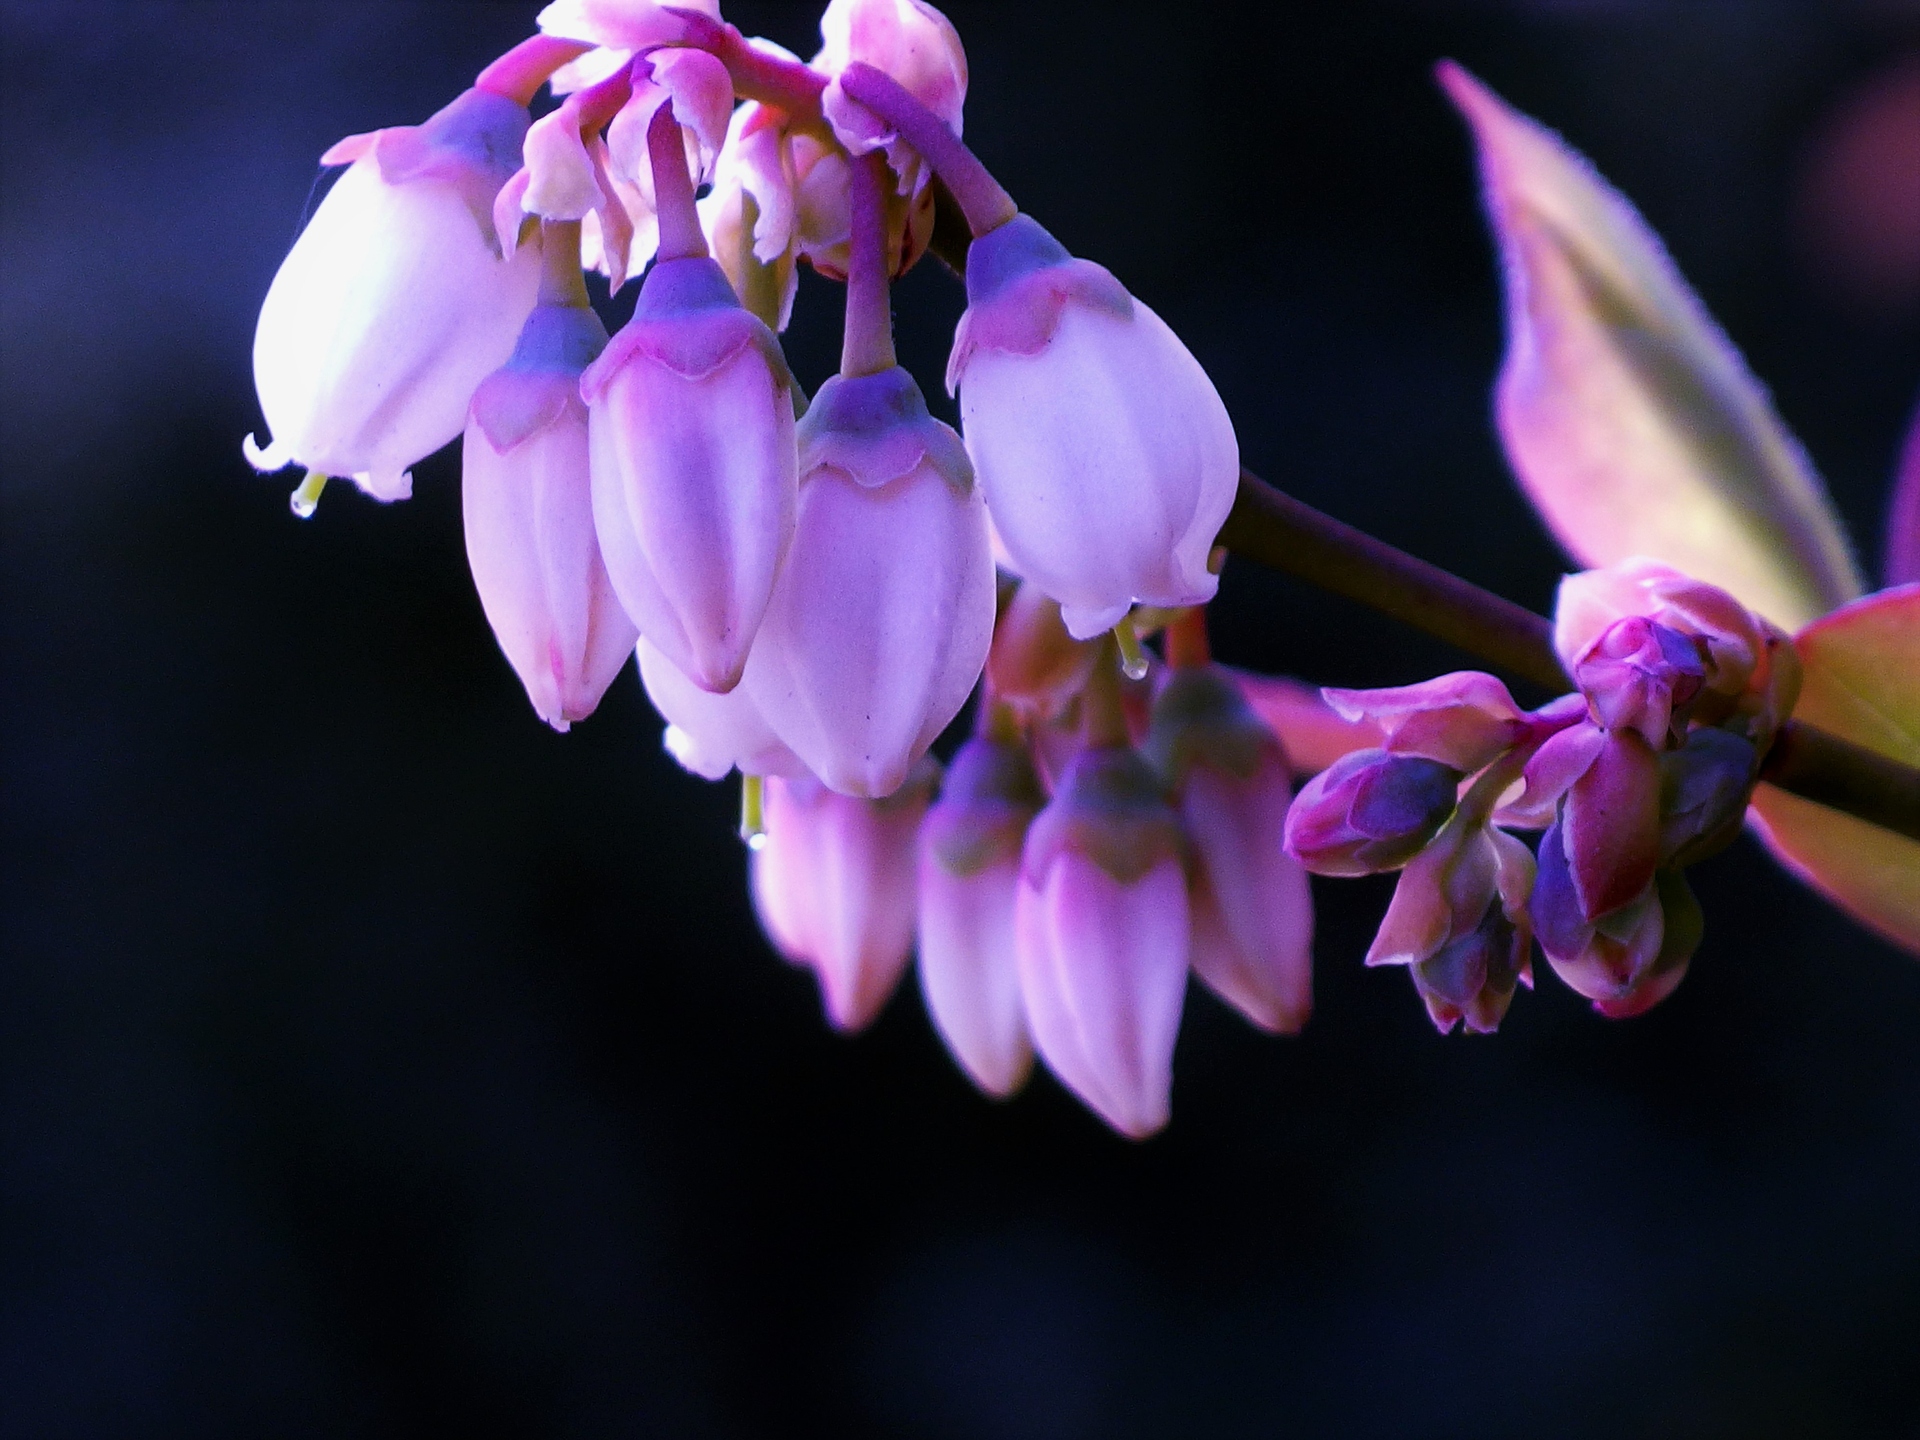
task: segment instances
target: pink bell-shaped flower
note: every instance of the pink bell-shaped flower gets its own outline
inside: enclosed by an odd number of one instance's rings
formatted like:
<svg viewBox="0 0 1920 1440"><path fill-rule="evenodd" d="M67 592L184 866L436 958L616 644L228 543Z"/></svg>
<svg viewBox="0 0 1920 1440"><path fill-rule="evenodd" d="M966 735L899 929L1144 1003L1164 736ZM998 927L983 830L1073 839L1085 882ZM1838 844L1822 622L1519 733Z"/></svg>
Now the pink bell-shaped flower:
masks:
<svg viewBox="0 0 1920 1440"><path fill-rule="evenodd" d="M1172 1057L1183 1001L1189 950L1190 918L1180 821L1163 799L1155 773L1137 753L1122 743L1084 747L1064 777L1059 792L1028 830L1014 920L1022 990L1034 1044L1055 1074L1115 1129L1141 1139L1164 1126L1169 1114Z"/></svg>
<svg viewBox="0 0 1920 1440"><path fill-rule="evenodd" d="M643 637L636 650L643 685L656 709L667 722L662 745L687 770L709 780L719 780L737 768L743 775L806 777L806 768L772 730L743 686L719 695L696 685Z"/></svg>
<svg viewBox="0 0 1920 1440"><path fill-rule="evenodd" d="M633 318L582 377L581 392L589 407L595 521L614 587L644 636L699 686L723 693L738 683L793 533L797 458L794 434L793 383L772 331L741 307L719 266L706 257L656 262L642 288Z"/></svg>
<svg viewBox="0 0 1920 1440"><path fill-rule="evenodd" d="M766 612L746 673L745 686L781 738L826 785L847 795L889 795L959 710L983 669L995 621L995 583L984 511L964 449L951 429L932 419L912 378L898 366L871 374L835 376L820 388L799 427L802 478L795 539Z"/></svg>
<svg viewBox="0 0 1920 1440"><path fill-rule="evenodd" d="M1000 1098L1023 1086L1033 1058L1021 990L1015 935L1015 913L1022 848L1028 827L1045 802L1037 777L1018 735L985 735L972 737L953 758L941 795L921 828L919 895L919 973L929 1012L951 1052L980 1090Z"/></svg>
<svg viewBox="0 0 1920 1440"><path fill-rule="evenodd" d="M1165 324L1100 266L1074 258L1031 218L1018 216L974 240L966 265L969 308L960 323L948 369L948 389L959 391L965 438L998 532L1020 575L1060 602L1067 629L1077 638L1088 638L1116 625L1134 602L1163 606L1204 604L1218 588L1207 557L1237 493L1238 445L1225 406L1199 363Z"/></svg>
<svg viewBox="0 0 1920 1440"><path fill-rule="evenodd" d="M1193 857L1190 897L1193 969L1210 988L1262 1029L1297 1033L1310 1014L1312 909L1306 869L1284 849L1292 780L1281 742L1252 711L1237 685L1221 667L1175 665L1155 700L1145 752L1173 788Z"/></svg>
<svg viewBox="0 0 1920 1440"><path fill-rule="evenodd" d="M829 1020L839 1031L854 1032L871 1022L891 995L907 963L915 932L918 829L938 779L938 766L928 758L894 795L875 802L834 793L811 777L765 780L765 842L752 856L752 889L757 910L770 938L788 960L815 970Z"/></svg>
<svg viewBox="0 0 1920 1440"><path fill-rule="evenodd" d="M411 494L410 466L460 435L478 383L507 361L535 301L541 267L537 248L503 261L490 214L494 194L516 167L529 112L510 98L470 89L423 124L348 137L327 151L323 164L349 166L317 210L283 263L262 306L254 340L254 379L273 442L262 451L250 437L243 448L250 462L263 471L297 463L322 476L347 476L375 498L391 501Z"/></svg>
<svg viewBox="0 0 1920 1440"><path fill-rule="evenodd" d="M586 410L578 395L578 375L606 344L606 332L591 309L570 304L542 304L530 316L509 363L482 383L472 399L463 455L463 510L469 562L487 618L541 718L560 731L591 714L633 648L638 633L617 599L602 560L593 524Z"/></svg>

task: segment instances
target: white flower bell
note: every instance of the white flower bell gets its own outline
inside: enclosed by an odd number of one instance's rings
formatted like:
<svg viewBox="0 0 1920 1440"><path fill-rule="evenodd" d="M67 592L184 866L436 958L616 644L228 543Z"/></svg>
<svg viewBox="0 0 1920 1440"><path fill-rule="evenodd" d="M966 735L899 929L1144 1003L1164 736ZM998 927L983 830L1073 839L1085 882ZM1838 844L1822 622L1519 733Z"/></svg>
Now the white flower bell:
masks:
<svg viewBox="0 0 1920 1440"><path fill-rule="evenodd" d="M1222 400L1199 364L1163 321L1098 265L1075 259L1036 223L1022 214L973 241L967 264L968 309L959 326L948 370L948 389L959 391L965 436L996 528L1019 573L1060 603L1069 632L1081 639L1112 628L1134 603L1173 607L1205 603L1218 589L1207 556L1234 500L1240 470L1237 440Z"/></svg>
<svg viewBox="0 0 1920 1440"><path fill-rule="evenodd" d="M536 298L541 266L537 246L503 260L491 217L494 195L518 166L521 142L529 124L527 109L498 94L470 89L420 127L402 127L348 138L329 150L322 163L351 165L323 201L277 273L260 312L253 355L256 386L273 442L263 451L248 439L248 460L263 471L297 463L320 475L348 476L375 498L394 501L411 493L410 466L459 436L470 401L481 380L506 363Z"/></svg>
<svg viewBox="0 0 1920 1440"><path fill-rule="evenodd" d="M631 651L638 635L612 589L593 528L586 408L578 397L578 375L606 344L606 332L592 311L583 305L553 304L536 307L508 364L481 384L472 402L463 455L463 513L470 566L488 620L541 718L560 731L591 714Z"/></svg>
<svg viewBox="0 0 1920 1440"><path fill-rule="evenodd" d="M823 384L799 426L802 476L794 543L774 592L746 671L745 686L780 736L823 782L844 794L874 797L890 794L963 705L984 667L994 623L996 591L985 514L964 449L951 429L932 419L912 378L897 366L873 374L835 377Z"/></svg>
<svg viewBox="0 0 1920 1440"><path fill-rule="evenodd" d="M709 258L680 258L657 262L643 284L634 316L582 378L582 394L589 406L595 521L616 591L643 635L701 688L724 693L738 683L793 533L797 475L793 383L772 331L741 307L719 266Z"/></svg>
<svg viewBox="0 0 1920 1440"><path fill-rule="evenodd" d="M687 770L709 780L720 780L736 768L744 775L803 777L808 773L766 721L743 685L719 695L696 685L644 637L637 645L638 667L647 694L668 725L663 737L664 748Z"/></svg>

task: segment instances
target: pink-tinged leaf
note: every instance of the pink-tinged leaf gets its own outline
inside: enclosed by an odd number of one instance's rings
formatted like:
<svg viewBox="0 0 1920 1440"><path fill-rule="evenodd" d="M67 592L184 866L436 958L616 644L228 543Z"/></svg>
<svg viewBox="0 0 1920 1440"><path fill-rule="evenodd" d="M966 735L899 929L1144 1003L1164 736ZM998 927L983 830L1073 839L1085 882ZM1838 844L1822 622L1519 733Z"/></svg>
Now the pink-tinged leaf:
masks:
<svg viewBox="0 0 1920 1440"><path fill-rule="evenodd" d="M1292 770L1301 777L1323 771L1351 751L1380 747L1386 734L1382 727L1371 719L1349 720L1342 718L1323 699L1320 688L1292 678L1232 670L1232 676L1257 716L1280 737Z"/></svg>
<svg viewBox="0 0 1920 1440"><path fill-rule="evenodd" d="M1794 639L1804 666L1804 683L1794 717L1909 765L1920 766L1920 582L1873 594L1809 626ZM1756 790L1750 812L1761 835L1785 865L1864 924L1920 956L1920 843L1764 784Z"/></svg>
<svg viewBox="0 0 1920 1440"><path fill-rule="evenodd" d="M1884 583L1890 587L1920 581L1920 409L1916 411L1905 441L1888 513L1883 570Z"/></svg>
<svg viewBox="0 0 1920 1440"><path fill-rule="evenodd" d="M1503 254L1509 345L1496 390L1496 416L1508 456L1526 492L1564 547L1586 566L1606 566L1635 555L1649 556L1727 590L1746 605L1791 630L1858 596L1864 587L1838 518L1806 456L1772 409L1769 398L1634 208L1556 134L1511 108L1461 68L1445 62L1438 79L1472 126L1479 149L1487 208Z"/></svg>

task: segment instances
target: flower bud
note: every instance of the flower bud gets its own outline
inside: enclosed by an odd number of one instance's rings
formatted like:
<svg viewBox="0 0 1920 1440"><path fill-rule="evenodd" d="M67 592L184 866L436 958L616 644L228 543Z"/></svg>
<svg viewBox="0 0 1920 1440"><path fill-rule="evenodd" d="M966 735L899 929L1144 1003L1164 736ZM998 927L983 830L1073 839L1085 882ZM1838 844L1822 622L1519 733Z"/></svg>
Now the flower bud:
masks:
<svg viewBox="0 0 1920 1440"><path fill-rule="evenodd" d="M864 63L885 72L959 136L969 73L961 40L947 16L922 0L830 0L819 21L824 46L811 62L813 68L836 78L849 64ZM884 146L902 195L917 196L932 177L927 163L878 116L842 93L836 79L822 95L822 108L838 139L856 156Z"/></svg>
<svg viewBox="0 0 1920 1440"><path fill-rule="evenodd" d="M1060 791L1027 831L1015 919L1022 994L1034 1043L1054 1073L1115 1129L1139 1139L1163 1127L1168 1117L1172 1055L1184 994L1190 923L1179 824L1144 760L1124 745L1084 748L1064 778Z"/></svg>
<svg viewBox="0 0 1920 1440"><path fill-rule="evenodd" d="M1290 807L1285 832L1285 849L1314 874L1349 877L1393 870L1407 863L1431 841L1455 808L1461 772L1433 760L1369 749L1349 752L1308 782Z"/></svg>
<svg viewBox="0 0 1920 1440"><path fill-rule="evenodd" d="M833 377L820 388L799 427L802 473L795 542L774 590L747 673L746 686L778 734L823 782L847 795L889 794L962 707L982 671L993 632L996 594L984 512L964 449L951 429L932 419L912 378L896 366L874 375Z"/></svg>
<svg viewBox="0 0 1920 1440"><path fill-rule="evenodd" d="M586 409L578 397L578 375L606 344L606 332L590 308L555 304L535 308L507 365L484 381L473 396L463 450L462 502L468 557L484 612L540 717L559 731L591 714L632 650L638 633L613 593L593 526Z"/></svg>
<svg viewBox="0 0 1920 1440"><path fill-rule="evenodd" d="M643 637L636 648L642 682L656 709L668 723L662 745L686 769L709 780L719 780L736 768L744 775L780 776L795 779L807 776L806 768L778 738L742 685L722 695L706 691L695 684Z"/></svg>
<svg viewBox="0 0 1920 1440"><path fill-rule="evenodd" d="M1286 756L1273 732L1254 714L1232 678L1219 666L1174 668L1155 699L1145 752L1178 795L1181 819L1194 856L1189 899L1192 918L1191 959L1194 970L1210 988L1263 1029L1294 1034L1306 1023L1311 1007L1312 908L1306 869L1283 848L1292 784Z"/></svg>
<svg viewBox="0 0 1920 1440"><path fill-rule="evenodd" d="M1730 844L1740 831L1754 782L1758 760L1754 744L1737 734L1710 727L1699 727L1690 731L1682 748L1660 754L1660 823L1659 864L1678 869L1698 862Z"/></svg>
<svg viewBox="0 0 1920 1440"><path fill-rule="evenodd" d="M919 971L929 1013L951 1052L979 1088L993 1096L1007 1096L1020 1089L1029 1071L1032 1055L1020 985L1014 922L1022 849L1029 824L1045 802L1025 748L1016 741L976 735L955 755L940 796L920 830Z"/></svg>
<svg viewBox="0 0 1920 1440"><path fill-rule="evenodd" d="M1411 978L1436 1027L1445 1035L1461 1022L1468 1033L1494 1034L1510 1005L1517 984L1532 985L1529 953L1533 939L1523 911L1517 924L1500 905L1490 904L1477 928L1448 942L1435 955L1410 967Z"/></svg>
<svg viewBox="0 0 1920 1440"><path fill-rule="evenodd" d="M1528 721L1499 679L1481 672L1456 672L1414 685L1372 690L1325 689L1322 693L1329 706L1343 719L1376 723L1387 736L1384 747L1389 753L1424 757L1468 774L1482 768L1523 737Z"/></svg>
<svg viewBox="0 0 1920 1440"><path fill-rule="evenodd" d="M718 266L708 258L683 258L656 263L644 281L634 316L582 378L581 392L589 407L595 521L614 587L642 633L699 686L723 693L738 683L793 533L797 478L792 381L772 331L742 308Z"/></svg>
<svg viewBox="0 0 1920 1440"><path fill-rule="evenodd" d="M1421 963L1435 959L1452 942L1470 937L1481 927L1490 906L1498 905L1509 921L1521 925L1534 881L1535 861L1525 845L1506 832L1481 823L1465 823L1458 814L1431 843L1402 870L1389 906L1366 958L1368 966Z"/></svg>
<svg viewBox="0 0 1920 1440"><path fill-rule="evenodd" d="M1596 1009L1611 1018L1628 1018L1663 1000L1679 984L1703 931L1703 919L1689 886L1677 871L1661 870L1632 900L1594 922L1584 916L1569 863L1562 825L1558 821L1542 836L1538 878L1529 907L1540 944L1555 972L1572 989L1593 1001Z"/></svg>
<svg viewBox="0 0 1920 1440"><path fill-rule="evenodd" d="M1560 584L1555 613L1555 646L1563 663L1573 672L1611 626L1626 617L1644 617L1700 642L1704 650L1703 687L1723 697L1737 696L1746 688L1766 647L1766 626L1726 592L1652 560L1634 557L1607 568L1566 576Z"/></svg>
<svg viewBox="0 0 1920 1440"><path fill-rule="evenodd" d="M838 795L811 777L766 779L766 843L751 857L753 897L765 930L787 959L816 971L829 1021L844 1033L864 1028L887 1002L905 967L915 935L917 832L938 778L938 766L929 758L892 797L875 802Z"/></svg>
<svg viewBox="0 0 1920 1440"><path fill-rule="evenodd" d="M1591 764L1571 786L1560 811L1560 825L1573 884L1585 920L1595 921L1634 899L1651 882L1660 851L1660 775L1656 755L1635 730L1611 731Z"/></svg>
<svg viewBox="0 0 1920 1440"><path fill-rule="evenodd" d="M1237 490L1240 453L1225 406L1201 366L1167 326L1101 267L1073 257L1030 218L1019 216L973 242L967 268L968 308L956 333L947 385L960 393L963 430L996 526L1019 573L1060 602L1068 630L1079 639L1111 629L1135 602L1180 607L1210 600L1218 587L1207 558Z"/></svg>
<svg viewBox="0 0 1920 1440"><path fill-rule="evenodd" d="M1067 632L1057 603L1034 585L1020 583L997 620L986 668L993 694L1037 720L1061 715L1084 688L1101 651L1098 645L1073 639Z"/></svg>
<svg viewBox="0 0 1920 1440"><path fill-rule="evenodd" d="M283 262L263 303L254 341L254 379L273 442L262 452L249 437L244 448L250 462L263 471L297 463L321 474L347 476L376 499L396 500L411 494L410 466L460 435L479 382L505 363L536 300L541 260L535 246L502 260L491 217L492 198L515 168L529 118L526 109L499 95L470 89L420 127L398 127L342 140L322 158L327 165L349 164Z"/></svg>
<svg viewBox="0 0 1920 1440"><path fill-rule="evenodd" d="M1613 623L1595 639L1572 670L1574 680L1588 700L1595 721L1610 730L1635 729L1657 751L1686 734L1688 712L1703 686L1706 672L1702 642L1644 617L1632 616Z"/></svg>

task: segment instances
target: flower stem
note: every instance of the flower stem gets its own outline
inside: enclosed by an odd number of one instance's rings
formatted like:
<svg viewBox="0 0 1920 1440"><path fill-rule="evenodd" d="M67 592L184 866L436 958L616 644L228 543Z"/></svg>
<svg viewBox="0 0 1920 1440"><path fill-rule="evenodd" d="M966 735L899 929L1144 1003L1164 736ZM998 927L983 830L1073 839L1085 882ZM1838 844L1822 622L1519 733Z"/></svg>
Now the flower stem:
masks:
<svg viewBox="0 0 1920 1440"><path fill-rule="evenodd" d="M501 95L523 106L530 105L541 87L557 70L572 60L594 48L591 44L538 34L520 43L488 65L475 79L474 88Z"/></svg>
<svg viewBox="0 0 1920 1440"><path fill-rule="evenodd" d="M800 62L782 59L751 46L736 27L695 11L675 9L684 29L681 45L707 51L726 66L737 96L781 109L802 126L821 121L820 97L828 78Z"/></svg>
<svg viewBox="0 0 1920 1440"><path fill-rule="evenodd" d="M651 119L647 133L659 228L658 256L661 261L689 258L706 258L709 253L696 208L694 187L688 170L682 130L668 103L661 103Z"/></svg>
<svg viewBox="0 0 1920 1440"><path fill-rule="evenodd" d="M580 261L581 221L543 221L542 250L542 271L537 301L540 305L589 308L590 302Z"/></svg>
<svg viewBox="0 0 1920 1440"><path fill-rule="evenodd" d="M974 237L982 236L1013 218L1018 211L1011 197L945 123L888 74L864 63L854 63L841 72L840 85L847 96L874 112L925 159L947 186L961 210Z"/></svg>
<svg viewBox="0 0 1920 1440"><path fill-rule="evenodd" d="M894 368L897 362L892 335L888 255L887 193L889 173L884 156L877 152L851 159L849 178L851 213L851 250L847 283L841 373L848 376L872 375Z"/></svg>
<svg viewBox="0 0 1920 1440"><path fill-rule="evenodd" d="M1179 611L1167 624L1164 631L1165 656L1171 668L1188 670L1206 668L1212 660L1204 606L1194 606Z"/></svg>
<svg viewBox="0 0 1920 1440"><path fill-rule="evenodd" d="M1085 747L1102 747L1128 744L1130 740L1120 688L1121 667L1117 652L1117 642L1102 642L1102 655L1095 663L1081 695L1081 740Z"/></svg>

